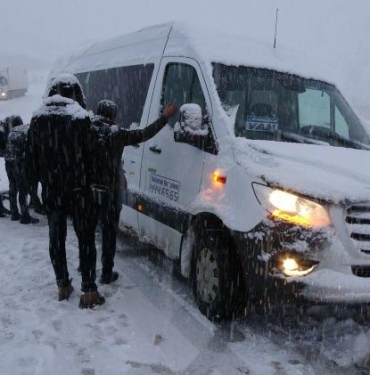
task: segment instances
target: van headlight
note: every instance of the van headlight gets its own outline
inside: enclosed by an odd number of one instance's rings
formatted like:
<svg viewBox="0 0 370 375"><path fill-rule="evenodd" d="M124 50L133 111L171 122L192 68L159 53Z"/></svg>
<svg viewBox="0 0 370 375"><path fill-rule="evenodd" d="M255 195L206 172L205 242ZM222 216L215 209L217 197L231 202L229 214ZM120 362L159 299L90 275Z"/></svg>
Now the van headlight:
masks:
<svg viewBox="0 0 370 375"><path fill-rule="evenodd" d="M272 216L283 220L289 222L307 227L323 227L331 225L331 220L327 211L323 206L313 201L279 189L271 188L267 186L255 183L252 186L258 200L262 207L271 213Z"/></svg>

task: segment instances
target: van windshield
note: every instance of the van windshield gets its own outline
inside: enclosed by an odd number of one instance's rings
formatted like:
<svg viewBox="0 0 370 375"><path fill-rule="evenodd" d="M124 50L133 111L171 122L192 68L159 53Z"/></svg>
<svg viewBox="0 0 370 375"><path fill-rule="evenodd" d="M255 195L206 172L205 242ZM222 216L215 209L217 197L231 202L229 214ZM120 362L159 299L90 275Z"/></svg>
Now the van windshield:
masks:
<svg viewBox="0 0 370 375"><path fill-rule="evenodd" d="M252 139L312 143L324 143L336 146L356 148L369 148L369 139L361 124L346 101L335 87L327 83L311 79L305 79L298 76L265 69L237 66L231 66L215 63L213 67L213 74L219 96L226 113L235 120L235 135Z"/></svg>
<svg viewBox="0 0 370 375"><path fill-rule="evenodd" d="M7 86L8 82L6 78L5 76L4 78L4 76L0 74L0 87L3 87Z"/></svg>

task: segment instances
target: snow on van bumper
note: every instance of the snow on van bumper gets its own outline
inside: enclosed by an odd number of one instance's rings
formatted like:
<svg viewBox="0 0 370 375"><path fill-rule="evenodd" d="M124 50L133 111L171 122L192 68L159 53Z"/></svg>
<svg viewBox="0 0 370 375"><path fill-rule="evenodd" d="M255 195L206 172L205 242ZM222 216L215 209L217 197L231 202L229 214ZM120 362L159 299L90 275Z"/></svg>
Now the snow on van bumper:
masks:
<svg viewBox="0 0 370 375"><path fill-rule="evenodd" d="M346 303L350 304L357 303L370 303L370 278L363 277L359 277L353 274L346 274L338 271L327 269L320 269L315 271L311 274L302 278L289 278L287 282L298 282L303 285L300 294L306 300L325 303Z"/></svg>

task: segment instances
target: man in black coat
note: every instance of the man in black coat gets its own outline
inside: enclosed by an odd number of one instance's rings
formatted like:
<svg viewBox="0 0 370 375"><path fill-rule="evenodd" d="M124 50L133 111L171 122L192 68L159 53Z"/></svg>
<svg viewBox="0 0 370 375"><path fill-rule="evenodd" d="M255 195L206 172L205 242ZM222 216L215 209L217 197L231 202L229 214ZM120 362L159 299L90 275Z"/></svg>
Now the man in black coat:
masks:
<svg viewBox="0 0 370 375"><path fill-rule="evenodd" d="M76 77L70 74L61 74L53 80L48 96L43 105L34 115L31 121L28 138L27 156L29 176L33 176L34 180L41 182L42 190L42 197L48 220L49 228L49 251L59 291L58 300L68 299L73 290L68 270L65 245L67 230L67 217L71 215L79 246L79 254L82 277L80 308L90 308L104 303L104 299L99 293L95 282L96 276L96 256L95 239L96 217L90 186L91 182L91 143L89 138L91 123L89 115L85 109L85 99L80 85Z"/></svg>
<svg viewBox="0 0 370 375"><path fill-rule="evenodd" d="M102 274L100 280L101 284L108 284L118 279L118 273L113 271L114 263L114 257L116 249L116 231L122 204L123 185L125 179L122 168L122 154L125 146L138 144L150 139L157 134L177 111L176 105L172 103L167 104L163 111L163 116L153 123L144 129L132 130L121 129L114 123L117 111L117 107L115 103L109 100L103 100L98 103L97 113L92 122L93 136L94 174L93 189L102 227Z"/></svg>
<svg viewBox="0 0 370 375"><path fill-rule="evenodd" d="M14 116L11 122L10 131L7 140L5 154L5 166L9 182L9 196L11 219L12 221L19 220L21 224L39 223L38 219L31 217L27 204L28 186L25 170L25 153L27 138L28 125L24 125L20 116ZM21 214L19 214L17 200L18 197Z"/></svg>

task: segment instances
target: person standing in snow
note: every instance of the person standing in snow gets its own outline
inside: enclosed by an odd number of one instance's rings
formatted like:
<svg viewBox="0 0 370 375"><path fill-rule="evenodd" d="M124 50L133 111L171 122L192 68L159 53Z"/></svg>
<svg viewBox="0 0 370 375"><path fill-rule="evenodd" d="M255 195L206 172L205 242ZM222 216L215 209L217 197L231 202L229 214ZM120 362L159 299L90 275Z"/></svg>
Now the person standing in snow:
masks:
<svg viewBox="0 0 370 375"><path fill-rule="evenodd" d="M122 204L123 189L125 184L125 177L122 168L122 155L124 147L140 143L150 139L157 134L177 111L176 105L172 103L167 104L163 111L163 116L153 123L144 129L132 130L121 129L114 123L117 112L117 107L115 103L109 100L103 100L98 103L97 111L97 115L92 119L94 174L95 179L92 186L98 209L102 228L102 274L100 280L101 284L109 284L117 280L118 276L117 272L113 271L116 246L116 238L118 222Z"/></svg>
<svg viewBox="0 0 370 375"><path fill-rule="evenodd" d="M7 129L7 125L5 121L0 121L0 157L3 157L5 153L7 139L8 133ZM0 194L0 218L5 217L10 214L10 211L5 208L3 204L3 197L1 193Z"/></svg>
<svg viewBox="0 0 370 375"><path fill-rule="evenodd" d="M12 221L19 220L21 224L39 223L38 219L31 217L27 203L28 185L26 180L25 169L25 152L27 137L28 125L23 125L23 122L20 116L14 116L8 121L10 131L7 140L4 158L5 158L5 167L9 182L9 192L10 212ZM21 214L19 214L18 208L17 197L18 197Z"/></svg>
<svg viewBox="0 0 370 375"><path fill-rule="evenodd" d="M78 239L80 264L82 276L81 288L83 293L80 298L80 308L91 308L104 303L105 299L99 293L95 282L96 276L96 257L95 238L96 218L91 189L90 135L91 121L86 109L85 99L80 84L75 76L65 73L58 76L53 80L46 99L40 109L33 114L29 130L27 151L28 175L41 182L42 190L42 197L48 220L49 230L49 251L57 282L59 301L68 299L73 291L68 270L65 245L67 230L67 217L71 216L75 232Z"/></svg>
<svg viewBox="0 0 370 375"><path fill-rule="evenodd" d="M9 210L6 209L3 204L3 198L1 192L0 194L0 218L5 217L6 217L10 214Z"/></svg>

